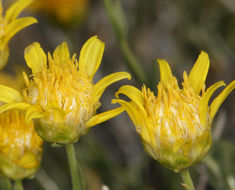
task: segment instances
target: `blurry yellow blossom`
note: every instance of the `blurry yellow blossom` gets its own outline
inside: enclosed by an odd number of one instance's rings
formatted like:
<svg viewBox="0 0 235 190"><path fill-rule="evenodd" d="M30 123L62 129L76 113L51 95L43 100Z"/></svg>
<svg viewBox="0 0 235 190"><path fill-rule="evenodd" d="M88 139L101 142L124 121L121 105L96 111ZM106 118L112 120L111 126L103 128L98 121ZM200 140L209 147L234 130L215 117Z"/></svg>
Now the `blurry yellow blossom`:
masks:
<svg viewBox="0 0 235 190"><path fill-rule="evenodd" d="M205 156L212 144L211 125L215 115L220 106L227 96L235 87L235 81L229 84L212 102L209 107L209 100L216 89L225 85L223 81L217 82L206 90L205 82L209 67L209 58L206 52L201 52L196 62L189 75L184 71L183 75L184 81L182 84L183 88L179 88L177 80L172 74L168 63L164 60L158 60L160 71L160 76L161 80L158 85L158 94L157 96L143 85L142 92L135 87L127 85L120 88L116 95L123 94L131 98L131 103L120 99L114 99L112 103L119 103L127 112L135 126L137 132L141 138L144 147L147 153L166 167L177 172L198 162Z"/></svg>
<svg viewBox="0 0 235 190"><path fill-rule="evenodd" d="M54 17L54 18L62 24L67 24L75 20L82 20L86 14L88 10L89 0L36 0L32 7L33 9L45 14L46 15Z"/></svg>
<svg viewBox="0 0 235 190"><path fill-rule="evenodd" d="M39 137L34 129L34 126L32 120L30 123L26 123L25 119L25 115L16 110L11 110L4 113L0 114L0 173L5 176L11 179L15 180L30 177L34 174L39 166L41 160L43 140Z"/></svg>
<svg viewBox="0 0 235 190"><path fill-rule="evenodd" d="M42 154L42 146L43 142L41 138L37 134L34 128L33 122L26 123L25 119L25 115L17 110L11 110L0 114L0 173L5 176L11 179L15 180L30 177L34 174L39 166ZM0 74L0 83L3 84L8 85L17 89L21 90L23 86L20 79L17 78L2 72Z"/></svg>
<svg viewBox="0 0 235 190"><path fill-rule="evenodd" d="M2 1L0 0L0 69L4 67L8 60L9 54L8 42L14 35L24 28L32 24L37 22L36 18L30 17L17 18L18 16L22 11L24 9L34 0L19 0L14 3L11 7L7 9L5 14L3 16L3 12Z"/></svg>
<svg viewBox="0 0 235 190"><path fill-rule="evenodd" d="M17 91L0 84L0 101L7 103L1 107L1 112L11 109L17 109L26 111L26 121L30 121L34 118L35 128L39 135L47 141L54 143L65 144L74 142L87 132L90 127L96 124L113 117L125 110L123 108L119 108L96 115L95 112L101 105L99 100L106 87L115 82L125 78L130 78L129 74L125 72L117 72L105 77L95 84L92 82L93 77L100 65L104 49L104 44L95 35L86 42L81 51L78 64L75 54L70 58L69 50L66 43L63 43L56 48L52 56L48 52L48 58L38 43L34 43L25 49L25 58L28 66L33 71L29 78L24 72L25 82L27 86L22 95ZM96 122L88 121L94 117Z"/></svg>

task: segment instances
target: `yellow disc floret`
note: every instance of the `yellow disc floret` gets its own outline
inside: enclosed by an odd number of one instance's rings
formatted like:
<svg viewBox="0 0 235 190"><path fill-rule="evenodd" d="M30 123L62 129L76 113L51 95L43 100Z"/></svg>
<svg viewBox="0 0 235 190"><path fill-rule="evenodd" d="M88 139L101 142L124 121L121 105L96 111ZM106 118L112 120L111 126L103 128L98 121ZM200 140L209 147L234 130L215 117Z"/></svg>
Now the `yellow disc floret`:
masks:
<svg viewBox="0 0 235 190"><path fill-rule="evenodd" d="M39 165L41 160L42 148L43 140L39 137L34 129L33 122L27 123L25 121L25 115L16 110L12 110L5 113L0 114L0 172L5 176L11 179L15 180L24 178L29 177L33 175L37 169Z"/></svg>

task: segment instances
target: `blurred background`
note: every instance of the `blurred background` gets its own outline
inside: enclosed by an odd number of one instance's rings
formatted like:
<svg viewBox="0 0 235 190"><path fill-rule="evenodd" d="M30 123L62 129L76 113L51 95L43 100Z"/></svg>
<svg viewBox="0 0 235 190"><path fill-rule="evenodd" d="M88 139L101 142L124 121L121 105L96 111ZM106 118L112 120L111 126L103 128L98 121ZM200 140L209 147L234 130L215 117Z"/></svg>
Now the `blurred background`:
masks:
<svg viewBox="0 0 235 190"><path fill-rule="evenodd" d="M39 23L28 27L17 34L10 42L10 59L3 71L17 75L22 70L27 69L24 59L24 48L33 42L38 41L45 51L53 51L63 40L68 42L71 54L76 53L78 58L81 47L90 36L97 35L106 45L101 66L95 76L95 82L107 75L119 71L128 71L134 76L131 81L123 80L107 88L101 99L102 105L98 112L107 111L117 106L111 105L111 101L119 87L125 84L130 84L140 88L144 82L156 93L156 86L159 80L159 70L155 59L160 58L166 59L169 63L175 76L182 82L182 74L184 70L189 72L202 49L210 55L211 65L206 83L207 87L222 79L227 84L235 79L235 5L234 0L200 0L194 1L150 0L146 1L136 0L103 1L95 0L35 0L34 4L21 15L28 15L36 17ZM162 167L145 153L134 127L126 113L122 114L98 126L92 128L89 133L80 139L76 144L77 155L85 175L87 190L137 190L183 190L180 175ZM208 156L199 164L190 168L195 185L197 190L235 190L235 95L233 91L223 104L215 119L212 127L214 142ZM53 147L46 142L41 167L35 177L23 181L25 190L64 190L71 189L71 182L64 147ZM139 64L140 75L133 69L132 64ZM3 1L4 8L9 6L14 0Z"/></svg>

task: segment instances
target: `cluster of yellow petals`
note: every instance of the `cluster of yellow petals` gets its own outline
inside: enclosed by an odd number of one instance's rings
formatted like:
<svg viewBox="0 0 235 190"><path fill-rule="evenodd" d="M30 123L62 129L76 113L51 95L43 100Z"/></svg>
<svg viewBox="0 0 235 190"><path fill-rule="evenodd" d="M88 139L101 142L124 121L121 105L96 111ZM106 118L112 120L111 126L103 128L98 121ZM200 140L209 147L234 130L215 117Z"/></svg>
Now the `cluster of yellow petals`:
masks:
<svg viewBox="0 0 235 190"><path fill-rule="evenodd" d="M127 96L131 99L131 103L120 99L114 99L112 103L119 103L127 112L133 122L146 150L153 158L157 160L165 166L177 172L182 169L186 168L199 161L206 155L212 143L211 126L214 117L219 107L227 96L235 87L235 81L229 84L219 96L208 106L209 99L217 88L225 85L223 81L218 82L216 83L206 90L205 87L205 81L209 67L209 60L208 55L204 52L202 52L199 57L188 77L186 72L183 73L184 81L182 84L183 88L181 89L178 84L177 79L172 75L171 70L168 64L165 60L158 60L160 69L161 80L158 85L158 94L157 96L143 85L142 91L141 91L134 87L126 85L120 88L116 95L118 98L120 93Z"/></svg>
<svg viewBox="0 0 235 190"><path fill-rule="evenodd" d="M45 128L55 128L51 133L56 133L58 139L58 131L62 131L60 135L69 135L69 138L73 140L79 138L78 133L81 136L87 132L88 128L86 128L86 121L94 115L96 109L100 106L99 102L92 102L93 82L89 79L85 69L84 68L78 69L78 62L74 54L70 60L68 48L66 43L63 43L54 50L53 57L48 52L48 62L46 59L46 55L42 52L39 43L35 43L25 49L25 57L27 62L32 62L34 50L39 56L41 51L43 59L44 66L38 71L33 70L34 78L30 81L25 73L24 76L26 84L26 88L23 92L23 95L26 102L32 105L38 105L43 113L44 119L41 118L41 125ZM53 141L48 136L47 141ZM72 128L67 132L66 132L68 128ZM38 131L41 131L38 125ZM76 138L72 136L76 134ZM41 134L45 137L45 134Z"/></svg>
<svg viewBox="0 0 235 190"><path fill-rule="evenodd" d="M153 137L158 137L150 139L155 140L151 143L156 143L165 142L167 146L173 146L176 152L178 147L188 139L194 139L203 132L202 128L207 129L207 126L202 126L199 118L198 114L199 106L200 101L201 97L192 91L184 89L182 92L179 87L176 78L172 78L172 80L169 84L167 88L164 88L162 83L158 83L158 97L154 96L153 92L152 92L144 86L142 89L143 96L145 100L146 107L146 112L149 117L150 122L150 126L156 126L156 129L152 132ZM174 127L172 126L179 126L180 127Z"/></svg>
<svg viewBox="0 0 235 190"><path fill-rule="evenodd" d="M0 173L8 178L16 180L32 176L35 172L39 166L41 160L43 140L39 137L34 129L33 122L26 123L25 119L25 115L21 113L17 110L11 110L4 113L0 114ZM5 16L3 13L2 1L0 1L0 70L4 67L8 60L9 54L8 43L11 38L18 32L27 26L37 22L35 18L31 17L17 18L21 11L27 7L33 0L19 0L14 3L10 8L5 11ZM18 90L22 89L22 84L19 79L16 83L16 79L4 73L0 73L0 78L1 84L4 84L12 86Z"/></svg>
<svg viewBox="0 0 235 190"><path fill-rule="evenodd" d="M5 15L3 15L3 12L2 1L0 1L0 69L4 67L8 60L9 54L8 42L14 35L24 28L28 26L37 22L36 18L30 17L17 18L22 11L24 9L28 6L34 1L32 0L18 0L6 10Z"/></svg>
<svg viewBox="0 0 235 190"><path fill-rule="evenodd" d="M25 120L25 114L24 114L17 110L10 110L0 114L0 173L4 176L14 180L17 180L33 176L40 164L42 153L43 140L39 137L34 128L34 125L32 121L28 123ZM24 86L23 80L21 80L22 77L12 76L2 72L0 72L0 80L1 84L8 85L18 90L22 90Z"/></svg>
<svg viewBox="0 0 235 190"><path fill-rule="evenodd" d="M130 74L123 72L117 72L109 75L94 84L92 79L100 65L104 49L104 44L95 36L89 39L84 45L80 53L79 62L74 54L71 59L69 51L66 43L63 43L56 48L52 56L49 52L47 57L39 43L34 43L25 49L25 57L27 65L32 71L32 76L29 78L24 72L24 77L26 85L22 95L15 90L0 84L0 101L5 102L0 108L2 112L12 109L24 110L26 113L26 122L34 120L36 130L41 137L48 142L62 144L72 143L76 141L89 130L89 128L121 113L124 109L118 108L96 115L96 111L101 104L99 100L105 89L110 85L115 82L126 78L130 79Z"/></svg>
<svg viewBox="0 0 235 190"><path fill-rule="evenodd" d="M12 179L21 179L27 177L29 177L34 174L41 161L42 148L43 140L39 137L34 129L33 122L26 123L25 119L25 115L16 110L7 111L7 112L0 115L0 170L3 175L8 177Z"/></svg>

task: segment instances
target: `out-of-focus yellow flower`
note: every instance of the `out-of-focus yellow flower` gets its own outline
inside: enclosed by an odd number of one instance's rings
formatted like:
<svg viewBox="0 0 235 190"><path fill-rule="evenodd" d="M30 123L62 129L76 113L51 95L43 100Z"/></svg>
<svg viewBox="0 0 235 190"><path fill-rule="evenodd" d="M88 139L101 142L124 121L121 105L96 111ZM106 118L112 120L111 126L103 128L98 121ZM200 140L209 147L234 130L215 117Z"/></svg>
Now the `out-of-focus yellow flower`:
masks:
<svg viewBox="0 0 235 190"><path fill-rule="evenodd" d="M32 24L37 22L36 18L30 17L17 18L18 16L22 11L26 7L34 0L17 0L11 7L7 9L5 15L3 15L3 12L2 1L0 1L0 69L4 67L8 60L9 54L8 42L14 35L24 28Z"/></svg>
<svg viewBox="0 0 235 190"><path fill-rule="evenodd" d="M46 15L54 17L54 18L62 24L67 24L75 20L81 21L87 13L89 4L89 0L36 0L32 7L33 9L38 11Z"/></svg>
<svg viewBox="0 0 235 190"><path fill-rule="evenodd" d="M42 154L42 148L43 140L39 137L34 129L33 121L26 123L25 119L25 115L17 110L11 110L0 114L0 173L5 176L11 179L16 180L28 177L31 177L35 173L39 166ZM23 86L21 81L17 77L13 77L5 73L1 72L0 75L0 83L3 84L8 85L17 89L21 90Z"/></svg>
<svg viewBox="0 0 235 190"><path fill-rule="evenodd" d="M209 100L216 89L225 85L223 81L217 82L206 90L205 82L209 67L209 58L206 52L201 52L196 62L189 75L184 71L183 75L184 81L182 84L183 88L179 88L177 80L172 74L168 63L164 60L158 60L160 71L160 76L161 80L158 85L158 95L157 97L148 89L144 85L141 91L134 87L127 85L120 88L116 95L123 94L131 98L131 103L120 99L114 99L112 103L119 103L127 112L134 124L137 132L140 136L144 147L147 153L166 167L177 172L198 162L205 156L212 144L211 125L214 117L220 106L227 96L235 87L235 81L229 84L213 101L209 107L208 104Z"/></svg>
<svg viewBox="0 0 235 190"><path fill-rule="evenodd" d="M32 176L37 169L40 163L42 151L42 147L43 141L37 134L35 130L32 122L26 123L25 119L25 115L16 110L11 110L4 113L0 114L0 173L5 176L11 179L16 180ZM21 11L30 4L33 0L19 0L12 5L6 12L4 16L3 15L2 1L0 1L0 69L4 67L8 60L9 54L8 42L15 34L27 26L37 22L35 18L31 17L17 18ZM9 85L13 86L17 89L21 89L21 86L9 75L0 72L0 83Z"/></svg>
<svg viewBox="0 0 235 190"><path fill-rule="evenodd" d="M120 114L124 109L120 107L110 111L94 116L97 109L101 105L99 100L106 87L115 82L125 78L130 79L130 74L123 72L117 72L105 77L94 85L92 80L101 62L104 49L104 44L95 36L87 41L80 52L79 64L74 54L70 59L69 51L66 43L63 43L56 48L52 56L48 52L48 58L38 43L34 43L25 49L25 57L28 67L32 69L32 74L29 79L24 72L24 76L27 88L23 92L23 96L17 91L0 84L0 101L7 103L0 107L1 112L11 109L26 110L26 121L30 122L33 118L35 122L35 129L42 138L52 143L66 144L75 142L88 131L89 127Z"/></svg>
<svg viewBox="0 0 235 190"><path fill-rule="evenodd" d="M11 179L15 180L22 179L27 177L31 177L35 173L39 166L41 160L43 140L39 137L34 129L34 126L32 120L30 123L26 123L25 119L25 115L21 113L17 110L11 110L4 113L0 114L0 173L5 176Z"/></svg>

